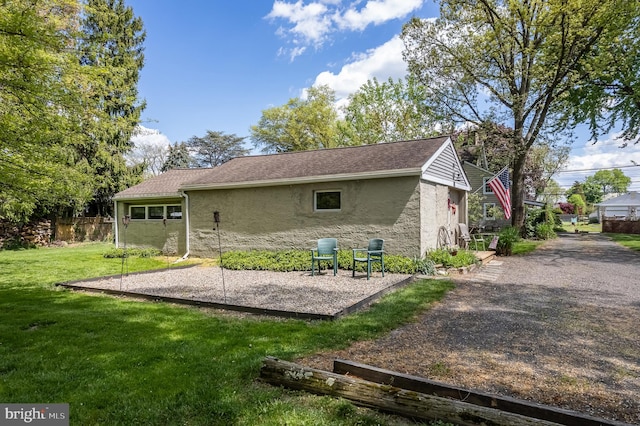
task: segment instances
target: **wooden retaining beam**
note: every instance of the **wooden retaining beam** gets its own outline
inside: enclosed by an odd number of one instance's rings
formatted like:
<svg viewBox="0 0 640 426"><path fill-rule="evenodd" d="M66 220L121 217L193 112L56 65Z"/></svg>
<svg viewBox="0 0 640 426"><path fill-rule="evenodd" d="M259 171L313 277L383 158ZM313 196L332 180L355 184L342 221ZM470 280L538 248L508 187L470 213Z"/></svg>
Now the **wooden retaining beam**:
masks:
<svg viewBox="0 0 640 426"><path fill-rule="evenodd" d="M533 418L492 408L405 389L393 385L377 383L354 377L310 368L268 356L263 362L260 376L263 381L271 384L322 395L329 395L347 399L359 405L420 420L440 420L466 426L484 425L537 426L546 426L557 425L557 423Z"/></svg>
<svg viewBox="0 0 640 426"><path fill-rule="evenodd" d="M513 398L474 391L447 385L439 382L386 370L355 362L338 359L334 360L333 373L347 375L383 385L391 385L408 390L463 401L479 406L488 407L569 426L630 426L625 423L589 416L569 410L529 402Z"/></svg>

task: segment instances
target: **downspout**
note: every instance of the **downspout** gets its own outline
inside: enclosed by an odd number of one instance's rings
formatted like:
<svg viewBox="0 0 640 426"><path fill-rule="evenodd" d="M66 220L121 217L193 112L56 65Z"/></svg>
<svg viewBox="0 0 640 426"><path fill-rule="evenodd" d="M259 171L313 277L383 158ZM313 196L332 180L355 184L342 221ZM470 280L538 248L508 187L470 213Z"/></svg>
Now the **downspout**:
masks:
<svg viewBox="0 0 640 426"><path fill-rule="evenodd" d="M186 233L185 237L186 251L185 253L179 261L185 260L189 257L190 253L190 220L189 201L189 197L185 191L180 191L180 195L185 198L185 229Z"/></svg>
<svg viewBox="0 0 640 426"><path fill-rule="evenodd" d="M119 239L118 230L119 232L118 223L118 218L117 201L114 201L114 220L115 228L114 233L115 231L115 249L119 248Z"/></svg>

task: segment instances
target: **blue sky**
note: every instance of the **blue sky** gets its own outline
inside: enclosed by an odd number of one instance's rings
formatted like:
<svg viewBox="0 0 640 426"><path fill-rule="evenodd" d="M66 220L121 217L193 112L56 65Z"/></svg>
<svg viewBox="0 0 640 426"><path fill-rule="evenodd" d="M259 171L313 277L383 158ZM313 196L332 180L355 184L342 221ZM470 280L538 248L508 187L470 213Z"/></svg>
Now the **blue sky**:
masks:
<svg viewBox="0 0 640 426"><path fill-rule="evenodd" d="M438 7L432 0L235 0L231 1L213 0L125 0L142 19L148 35L145 44L145 66L141 73L139 95L147 101L147 107L143 114L143 126L158 132L137 140L164 145L184 141L193 136L202 136L209 130L249 137L249 126L257 124L264 109L285 104L291 98L302 96L304 89L316 84L327 84L335 90L338 98L344 98L355 91L370 78L386 79L403 77L407 71L401 56L403 46L398 36L404 23L413 16L426 18L438 16ZM570 169L584 169L628 165L634 160L640 165L640 144L619 150L617 141L607 137L593 146L585 132L573 145ZM560 173L556 179L565 187L596 171ZM640 190L640 167L622 169L633 181L631 190Z"/></svg>

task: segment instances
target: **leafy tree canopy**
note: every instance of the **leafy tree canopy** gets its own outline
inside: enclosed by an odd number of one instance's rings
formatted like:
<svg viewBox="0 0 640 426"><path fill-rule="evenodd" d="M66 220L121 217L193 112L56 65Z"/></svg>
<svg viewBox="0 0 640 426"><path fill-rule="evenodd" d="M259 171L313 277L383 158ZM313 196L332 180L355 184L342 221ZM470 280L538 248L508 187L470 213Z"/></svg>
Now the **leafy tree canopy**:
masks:
<svg viewBox="0 0 640 426"><path fill-rule="evenodd" d="M357 92L349 96L348 103L344 108L344 120L339 123L343 145L359 145L415 139L434 136L439 133L434 129L446 127L439 123L434 113L426 103L425 89L419 85L412 78L394 80L390 78L385 82L380 83L375 77L359 88Z"/></svg>
<svg viewBox="0 0 640 426"><path fill-rule="evenodd" d="M594 80L594 73L585 73L584 68L589 61L593 61L638 18L638 3L613 0L487 0L473 2L463 0L441 0L440 18L433 20L413 19L404 26L402 36L405 46L404 56L412 76L427 89L427 99L438 115L460 122L480 123L493 122L513 128L510 146L514 154L512 166L512 204L514 208L512 223L520 229L524 225L525 167L532 148L541 135L560 132L569 124L566 99L571 91ZM608 60L623 59L607 54Z"/></svg>
<svg viewBox="0 0 640 426"><path fill-rule="evenodd" d="M194 162L197 167L216 167L235 157L247 155L250 151L243 146L245 137L239 137L234 134L228 134L218 131L210 131L209 129L204 137L200 137L194 136L187 141L186 145L191 151Z"/></svg>
<svg viewBox="0 0 640 426"><path fill-rule="evenodd" d="M292 98L285 105L264 110L258 124L251 127L251 138L256 147L262 147L262 152L280 152L297 151L336 147L337 123L337 113L334 106L335 100L335 93L327 85L309 88L306 99Z"/></svg>
<svg viewBox="0 0 640 426"><path fill-rule="evenodd" d="M136 171L126 168L121 154L127 150L130 131L137 123L142 105L136 102L137 71L142 65L141 44L144 39L141 22L133 17L131 9L124 7L122 1L108 0L39 0L11 0L0 4L0 218L16 221L26 221L33 215L41 215L66 209L75 212L82 210L90 200L101 205L110 204L110 195L135 181Z"/></svg>

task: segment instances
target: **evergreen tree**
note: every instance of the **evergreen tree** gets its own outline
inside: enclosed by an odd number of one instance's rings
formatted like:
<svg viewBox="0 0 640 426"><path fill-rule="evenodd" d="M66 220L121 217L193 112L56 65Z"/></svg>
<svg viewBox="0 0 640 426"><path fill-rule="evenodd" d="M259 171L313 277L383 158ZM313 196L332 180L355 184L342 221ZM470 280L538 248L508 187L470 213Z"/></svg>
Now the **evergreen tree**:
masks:
<svg viewBox="0 0 640 426"><path fill-rule="evenodd" d="M168 155L166 160L161 169L161 172L165 172L172 169L181 168L189 168L193 163L192 159L187 146L185 142L181 142L174 145L168 147Z"/></svg>
<svg viewBox="0 0 640 426"><path fill-rule="evenodd" d="M140 120L140 115L146 104L138 99L137 85L140 71L144 64L143 45L146 35L141 18L135 17L131 7L126 7L123 0L87 0L83 15L82 26L83 38L80 45L80 64L91 69L96 76L97 87L89 101L89 110L94 115L85 122L85 131L91 137L76 146L77 156L76 160L86 166L87 172L93 176L93 198L89 209L92 213L107 215L112 209L111 199L114 194L140 181L145 166L127 167L124 155L132 149L131 137Z"/></svg>

